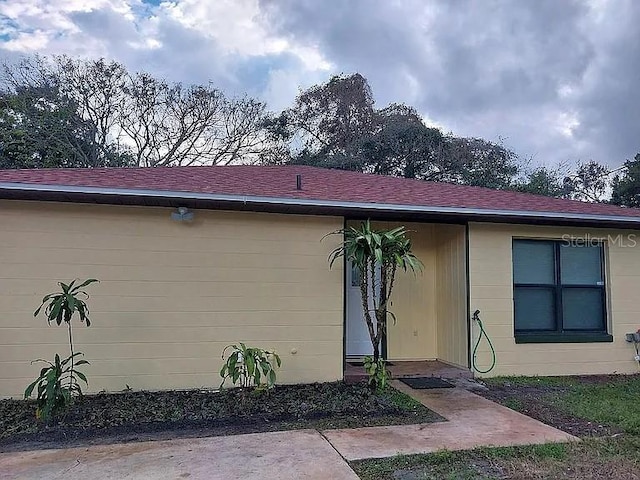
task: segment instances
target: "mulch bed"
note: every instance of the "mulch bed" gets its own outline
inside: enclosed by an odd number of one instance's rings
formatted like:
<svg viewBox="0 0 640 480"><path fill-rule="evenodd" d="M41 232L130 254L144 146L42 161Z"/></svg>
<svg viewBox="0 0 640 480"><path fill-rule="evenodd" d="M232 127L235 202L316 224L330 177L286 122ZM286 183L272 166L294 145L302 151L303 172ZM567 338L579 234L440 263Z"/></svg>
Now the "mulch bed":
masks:
<svg viewBox="0 0 640 480"><path fill-rule="evenodd" d="M614 426L598 424L579 417L574 416L555 405L552 401L554 396L566 391L570 387L559 385L522 385L505 383L498 386L487 381L487 390L476 390L475 393L501 404L505 405L535 419L578 437L597 437L610 436L621 433L622 429ZM579 381L595 383L606 383L611 380L611 376L603 375L597 376L572 377Z"/></svg>
<svg viewBox="0 0 640 480"><path fill-rule="evenodd" d="M363 384L334 383L277 386L273 391L242 391L238 389L227 389L220 392L200 391L126 392L121 393L88 395L74 403L56 424L45 425L34 418L35 405L33 401L0 400L0 451L12 451L37 448L56 448L97 443L107 443L196 436L209 436L305 428L347 428L378 425L424 423L444 420L438 415L391 387L381 394L374 394Z"/></svg>

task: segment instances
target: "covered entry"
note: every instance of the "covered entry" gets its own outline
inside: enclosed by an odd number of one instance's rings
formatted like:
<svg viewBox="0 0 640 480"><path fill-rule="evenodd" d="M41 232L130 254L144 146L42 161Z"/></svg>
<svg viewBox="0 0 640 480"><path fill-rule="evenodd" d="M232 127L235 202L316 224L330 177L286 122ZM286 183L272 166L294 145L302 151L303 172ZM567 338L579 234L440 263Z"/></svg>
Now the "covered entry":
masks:
<svg viewBox="0 0 640 480"><path fill-rule="evenodd" d="M467 298L466 289L466 234L464 225L457 225L426 223L372 222L375 229L388 229L403 225L407 228L413 243L413 253L425 264L422 273L398 272L389 307L398 320L394 323L390 317L385 341L381 352L391 362L410 361L439 360L451 365L468 368ZM357 361L373 352L363 313L362 299L356 271L351 265L347 265L345 276L345 353L347 362ZM359 221L349 221L348 225L358 226Z"/></svg>

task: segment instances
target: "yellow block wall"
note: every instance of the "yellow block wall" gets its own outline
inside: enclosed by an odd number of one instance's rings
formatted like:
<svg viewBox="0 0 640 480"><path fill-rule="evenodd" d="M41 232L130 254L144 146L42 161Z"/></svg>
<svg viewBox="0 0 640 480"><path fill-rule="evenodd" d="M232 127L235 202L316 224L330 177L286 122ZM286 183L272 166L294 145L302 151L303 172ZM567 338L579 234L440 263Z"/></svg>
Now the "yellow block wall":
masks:
<svg viewBox="0 0 640 480"><path fill-rule="evenodd" d="M435 244L435 235L436 225L419 223L377 222L373 223L373 227L379 229L389 229L404 225L407 229L413 245L413 252L424 265L423 271L415 273L398 271L388 310L394 313L397 320L395 324L390 317L387 328L387 358L391 361L437 359L436 327L436 314L435 267L436 263Z"/></svg>
<svg viewBox="0 0 640 480"><path fill-rule="evenodd" d="M437 329L437 347L438 359L447 363L466 368L468 363L467 329L466 256L465 227L460 225L439 225L436 231L436 307Z"/></svg>
<svg viewBox="0 0 640 480"><path fill-rule="evenodd" d="M487 224L470 224L470 310L480 309L482 321L497 350L497 366L488 376L505 375L563 375L586 374L633 373L639 372L638 363L634 361L635 352L632 345L624 341L625 333L637 331L640 326L640 232L599 229ZM572 343L516 344L514 340L512 266L512 238L563 239L563 234L580 238L591 237L606 241L607 294L609 331L615 340L611 343ZM490 361L488 349L484 341L477 357L480 367L486 367ZM473 339L478 335L477 327L473 324Z"/></svg>
<svg viewBox="0 0 640 480"><path fill-rule="evenodd" d="M342 218L195 210L195 219L190 225L171 221L169 208L126 207L34 202L0 201L0 397L19 396L41 368L29 362L36 358L52 358L55 352L68 355L66 328L47 326L45 318L32 318L43 295L57 289L56 281L97 277L102 283L89 286L92 327L74 324L75 347L92 363L84 369L89 379L89 391L120 391L128 385L134 389L168 389L216 387L220 384L221 352L225 345L239 341L277 351L284 361L277 378L283 383L330 381L342 378L343 342L343 271L338 261L330 271L326 258L337 244L338 238L320 239L327 233L342 227Z"/></svg>

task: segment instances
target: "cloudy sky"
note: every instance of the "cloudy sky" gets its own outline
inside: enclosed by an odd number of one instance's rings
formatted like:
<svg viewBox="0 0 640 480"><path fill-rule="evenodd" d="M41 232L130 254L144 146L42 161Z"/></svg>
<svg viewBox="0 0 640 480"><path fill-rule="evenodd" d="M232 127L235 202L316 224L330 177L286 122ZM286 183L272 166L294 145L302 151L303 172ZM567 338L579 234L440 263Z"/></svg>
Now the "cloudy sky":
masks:
<svg viewBox="0 0 640 480"><path fill-rule="evenodd" d="M440 0L173 0L2 0L0 7L0 56L7 60L34 53L56 53L116 59L133 70L145 70L170 79L187 83L209 81L231 94L247 93L263 98L274 111L289 106L299 89L327 80L331 74L360 72L370 81L379 107L395 101L414 105L429 122L455 134L503 141L520 155L544 165L593 159L614 166L640 152L640 0L596 0L576 2L568 0Z"/></svg>

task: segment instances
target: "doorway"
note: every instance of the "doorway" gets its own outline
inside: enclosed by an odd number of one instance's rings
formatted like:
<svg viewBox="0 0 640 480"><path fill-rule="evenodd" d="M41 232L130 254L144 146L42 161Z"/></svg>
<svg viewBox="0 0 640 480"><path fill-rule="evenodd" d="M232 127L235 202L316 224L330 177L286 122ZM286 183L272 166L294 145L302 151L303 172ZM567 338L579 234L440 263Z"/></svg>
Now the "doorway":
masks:
<svg viewBox="0 0 640 480"><path fill-rule="evenodd" d="M347 263L346 281L347 285L346 292L346 329L345 333L346 339L345 344L346 354L347 358L361 358L368 355L373 355L373 348L368 329L364 316L361 290L359 269L351 262ZM373 311L373 303L370 299L369 305L369 309ZM376 280L379 280L379 273L377 271Z"/></svg>

